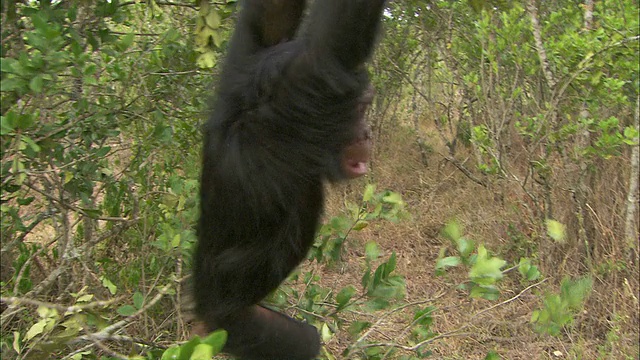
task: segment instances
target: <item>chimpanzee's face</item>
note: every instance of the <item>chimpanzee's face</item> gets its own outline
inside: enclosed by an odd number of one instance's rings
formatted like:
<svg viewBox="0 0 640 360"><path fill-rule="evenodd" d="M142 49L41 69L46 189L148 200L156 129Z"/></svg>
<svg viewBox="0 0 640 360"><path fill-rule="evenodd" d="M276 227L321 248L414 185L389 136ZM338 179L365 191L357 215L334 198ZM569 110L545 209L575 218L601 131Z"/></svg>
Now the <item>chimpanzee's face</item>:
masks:
<svg viewBox="0 0 640 360"><path fill-rule="evenodd" d="M342 175L346 178L355 178L366 174L368 170L368 164L372 147L372 136L370 127L366 119L366 112L373 99L374 89L370 84L367 89L363 94L358 104L357 112L358 120L356 124L356 129L354 129L354 141L348 145L342 150L341 157L341 169Z"/></svg>

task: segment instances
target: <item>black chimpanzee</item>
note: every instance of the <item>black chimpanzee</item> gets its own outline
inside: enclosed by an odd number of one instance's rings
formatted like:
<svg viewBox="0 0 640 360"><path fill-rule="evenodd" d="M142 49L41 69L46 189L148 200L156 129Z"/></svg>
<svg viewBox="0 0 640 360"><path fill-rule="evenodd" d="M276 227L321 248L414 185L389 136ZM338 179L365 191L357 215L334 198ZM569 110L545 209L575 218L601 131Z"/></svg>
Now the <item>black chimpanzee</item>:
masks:
<svg viewBox="0 0 640 360"><path fill-rule="evenodd" d="M201 214L198 230L199 242L195 253L194 290L197 315L209 332L223 327L229 335L224 351L245 359L312 359L319 353L320 340L314 327L258 305L269 293L273 291L304 258L314 239L323 207L323 182L356 177L366 173L371 143L364 113L372 98L372 91L364 64L372 54L385 0L315 0L303 35L295 36L305 11L305 0L245 0L217 88L217 96L212 113L205 127L201 192Z"/></svg>

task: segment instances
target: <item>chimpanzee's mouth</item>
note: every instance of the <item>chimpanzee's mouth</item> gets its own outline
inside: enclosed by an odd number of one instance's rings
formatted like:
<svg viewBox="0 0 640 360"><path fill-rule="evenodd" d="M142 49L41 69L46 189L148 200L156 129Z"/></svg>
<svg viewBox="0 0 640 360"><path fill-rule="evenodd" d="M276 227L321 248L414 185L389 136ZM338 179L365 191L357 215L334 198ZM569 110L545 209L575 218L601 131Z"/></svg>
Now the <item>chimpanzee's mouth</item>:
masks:
<svg viewBox="0 0 640 360"><path fill-rule="evenodd" d="M348 170L350 178L351 177L357 177L365 175L368 171L368 165L366 161L349 160L347 163Z"/></svg>
<svg viewBox="0 0 640 360"><path fill-rule="evenodd" d="M343 153L343 163L342 165L344 174L346 178L354 178L362 176L367 173L369 168L368 165L370 158L372 143L370 138L364 138L346 147Z"/></svg>

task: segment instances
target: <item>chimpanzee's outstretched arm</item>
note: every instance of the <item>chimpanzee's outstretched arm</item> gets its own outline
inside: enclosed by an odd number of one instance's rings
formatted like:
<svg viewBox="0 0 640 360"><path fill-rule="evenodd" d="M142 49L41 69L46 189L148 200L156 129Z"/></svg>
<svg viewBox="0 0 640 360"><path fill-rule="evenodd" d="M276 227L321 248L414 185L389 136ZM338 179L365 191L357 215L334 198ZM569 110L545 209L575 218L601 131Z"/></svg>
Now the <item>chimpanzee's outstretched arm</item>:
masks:
<svg viewBox="0 0 640 360"><path fill-rule="evenodd" d="M333 55L346 69L351 70L355 69L364 63L372 54L379 28L380 19L384 8L385 0L316 0L310 13L311 21L306 37L309 39L311 50L314 54Z"/></svg>
<svg viewBox="0 0 640 360"><path fill-rule="evenodd" d="M236 62L254 54L258 51L292 39L295 35L301 21L307 0L246 0L241 2L242 10L233 36L231 40L227 56L228 60Z"/></svg>

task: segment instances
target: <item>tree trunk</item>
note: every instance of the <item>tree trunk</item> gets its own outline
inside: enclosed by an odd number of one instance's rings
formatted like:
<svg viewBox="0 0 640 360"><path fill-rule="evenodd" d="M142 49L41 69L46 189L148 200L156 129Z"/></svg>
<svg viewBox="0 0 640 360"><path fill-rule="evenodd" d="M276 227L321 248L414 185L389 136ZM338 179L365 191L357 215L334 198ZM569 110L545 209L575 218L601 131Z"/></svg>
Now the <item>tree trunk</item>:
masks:
<svg viewBox="0 0 640 360"><path fill-rule="evenodd" d="M627 198L627 204L625 226L625 235L628 255L629 259L637 264L638 262L638 222L636 218L638 202L638 178L640 175L640 151L639 138L636 134L635 143L632 147L631 160L631 166L629 188ZM636 107L634 117L634 125L636 132L640 131L640 94L638 94L636 100Z"/></svg>

